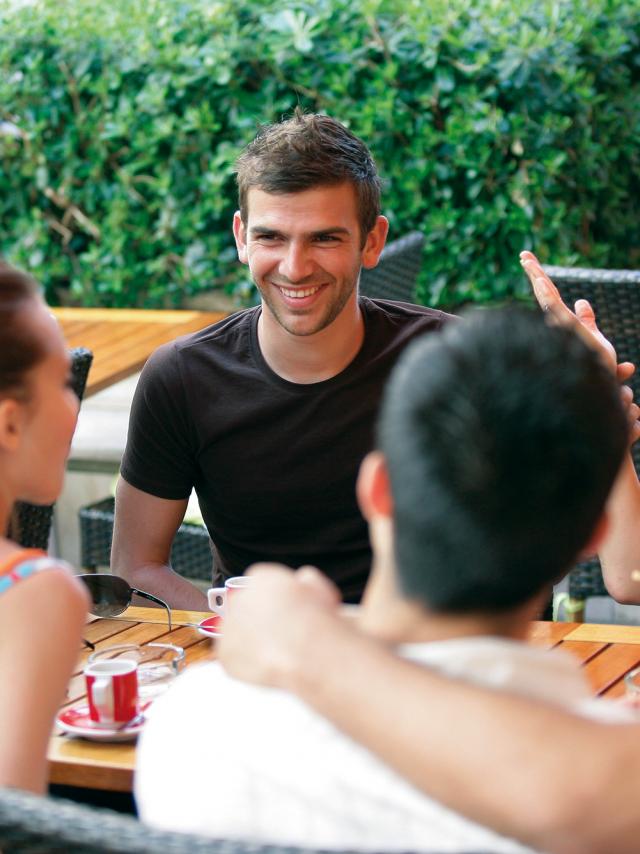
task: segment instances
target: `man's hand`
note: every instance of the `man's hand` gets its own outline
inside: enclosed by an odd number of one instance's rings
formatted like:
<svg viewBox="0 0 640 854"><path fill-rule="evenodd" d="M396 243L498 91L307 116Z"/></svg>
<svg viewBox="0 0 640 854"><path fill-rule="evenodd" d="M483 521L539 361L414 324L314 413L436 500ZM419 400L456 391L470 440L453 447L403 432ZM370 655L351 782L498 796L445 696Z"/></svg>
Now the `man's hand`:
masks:
<svg viewBox="0 0 640 854"><path fill-rule="evenodd" d="M634 372L635 368L633 364L628 362L618 364L614 347L597 327L594 311L587 300L578 300L575 305L575 313L564 303L557 288L544 271L535 255L527 250L520 253L520 261L532 285L535 296L541 308L557 323L573 327L578 335L590 346L600 352L605 361L617 374L618 379L624 383Z"/></svg>
<svg viewBox="0 0 640 854"><path fill-rule="evenodd" d="M218 644L218 658L231 676L250 682L293 690L304 664L308 644L316 644L323 633L332 626L339 627L342 622L338 615L340 600L338 589L317 570L311 567L303 567L295 573L283 566L274 564L257 564L247 571L252 580L249 586L230 598L224 622L224 633Z"/></svg>
<svg viewBox="0 0 640 854"><path fill-rule="evenodd" d="M619 381L624 382L632 376L636 367L630 362L618 363L614 347L598 328L593 308L587 300L582 299L575 302L575 313L564 303L557 288L544 271L535 255L527 250L520 253L520 262L532 285L535 296L541 308L555 323L572 327L577 334L591 347L599 352L606 363L616 374ZM640 438L640 409L633 401L633 392L628 386L622 386L622 398L628 413L630 428L631 444Z"/></svg>

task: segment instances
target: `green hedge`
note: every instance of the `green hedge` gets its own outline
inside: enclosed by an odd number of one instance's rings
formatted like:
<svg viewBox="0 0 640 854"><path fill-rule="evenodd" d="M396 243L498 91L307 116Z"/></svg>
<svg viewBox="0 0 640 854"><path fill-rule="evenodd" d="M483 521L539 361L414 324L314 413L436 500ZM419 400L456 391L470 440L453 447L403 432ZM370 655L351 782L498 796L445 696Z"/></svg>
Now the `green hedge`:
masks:
<svg viewBox="0 0 640 854"><path fill-rule="evenodd" d="M0 1L0 253L44 282L52 302L64 291L86 305L179 305L183 296L211 287L242 288L247 272L237 264L230 227L235 201L233 160L261 122L275 120L298 104L337 116L370 143L385 181L385 207L395 236L419 227L427 237L421 295L427 302L450 305L522 295L527 289L517 267L517 252L527 246L554 263L638 267L640 175L640 5L636 0L473 0L318 0L288 3L274 0L75 0L71 3L45 0L30 8L12 11Z"/></svg>

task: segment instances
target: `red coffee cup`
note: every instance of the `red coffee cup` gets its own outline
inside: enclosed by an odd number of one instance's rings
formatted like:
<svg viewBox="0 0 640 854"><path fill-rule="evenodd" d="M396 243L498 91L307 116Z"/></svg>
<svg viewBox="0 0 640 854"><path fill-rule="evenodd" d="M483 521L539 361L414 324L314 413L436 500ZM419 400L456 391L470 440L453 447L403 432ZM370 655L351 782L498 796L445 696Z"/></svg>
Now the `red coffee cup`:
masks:
<svg viewBox="0 0 640 854"><path fill-rule="evenodd" d="M139 713L137 670L137 663L131 660L121 659L117 660L98 661L87 666L84 672L86 681L90 719L99 726L111 727L129 722Z"/></svg>

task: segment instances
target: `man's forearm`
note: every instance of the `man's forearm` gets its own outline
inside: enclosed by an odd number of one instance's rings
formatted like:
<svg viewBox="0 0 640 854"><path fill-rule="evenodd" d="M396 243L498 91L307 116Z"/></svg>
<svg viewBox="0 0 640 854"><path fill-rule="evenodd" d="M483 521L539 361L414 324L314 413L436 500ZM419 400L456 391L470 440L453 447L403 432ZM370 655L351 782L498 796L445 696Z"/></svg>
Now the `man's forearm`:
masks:
<svg viewBox="0 0 640 854"><path fill-rule="evenodd" d="M168 565L172 542L182 520L187 506L187 499L174 500L160 498L137 489L121 477L116 488L116 502L111 560L112 571L126 579L131 585L161 598L174 608L190 610L207 610L206 597L191 583L174 572Z"/></svg>
<svg viewBox="0 0 640 854"><path fill-rule="evenodd" d="M219 660L233 677L293 692L426 793L476 821L537 848L564 854L587 854L604 851L635 852L640 834L640 812L636 806L640 787L640 726L599 725L547 705L443 677L401 658L338 616L336 592L318 572L302 570L295 575L280 567L263 565L250 571L254 582L230 604L218 650Z"/></svg>
<svg viewBox="0 0 640 854"><path fill-rule="evenodd" d="M408 662L345 627L339 630L336 621L327 615L328 625L312 627L283 671L280 682L428 794L478 822L539 849L572 854L606 850L635 851L640 827L636 796L640 786L640 728L598 725L542 704L450 680Z"/></svg>
<svg viewBox="0 0 640 854"><path fill-rule="evenodd" d="M154 595L166 601L172 608L177 609L204 611L209 610L206 596L194 585L186 579L175 572L168 566L159 564L147 564L126 571L126 578L132 586Z"/></svg>
<svg viewBox="0 0 640 854"><path fill-rule="evenodd" d="M633 571L640 571L640 486L630 453L624 462L609 499L607 507L610 527L599 553L606 585L610 593L618 602L635 603L640 602L640 582L633 579Z"/></svg>

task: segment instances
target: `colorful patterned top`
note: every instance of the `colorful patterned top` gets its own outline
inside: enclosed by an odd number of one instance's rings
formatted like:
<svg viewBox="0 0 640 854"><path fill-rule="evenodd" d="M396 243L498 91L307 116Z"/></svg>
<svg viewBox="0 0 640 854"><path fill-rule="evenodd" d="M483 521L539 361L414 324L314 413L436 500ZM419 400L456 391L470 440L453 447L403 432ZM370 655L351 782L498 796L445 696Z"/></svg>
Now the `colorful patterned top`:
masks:
<svg viewBox="0 0 640 854"><path fill-rule="evenodd" d="M23 549L16 552L0 564L0 595L20 581L40 571L60 566L63 562L50 557L40 549Z"/></svg>

